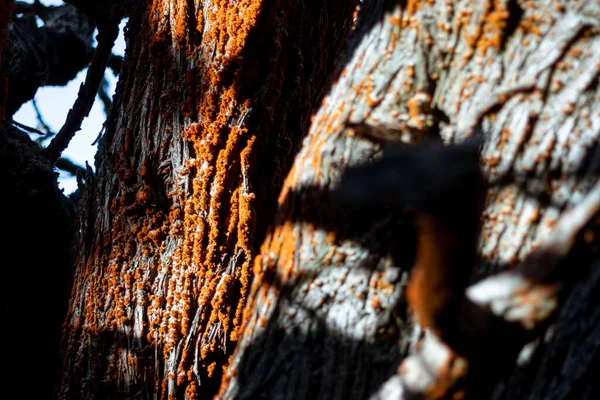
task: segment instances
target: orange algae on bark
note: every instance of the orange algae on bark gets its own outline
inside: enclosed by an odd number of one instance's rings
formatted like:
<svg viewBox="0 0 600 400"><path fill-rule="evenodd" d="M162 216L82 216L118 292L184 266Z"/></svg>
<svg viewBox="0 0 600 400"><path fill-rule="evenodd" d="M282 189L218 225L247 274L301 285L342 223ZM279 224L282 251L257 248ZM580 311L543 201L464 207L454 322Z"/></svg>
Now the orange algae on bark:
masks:
<svg viewBox="0 0 600 400"><path fill-rule="evenodd" d="M239 337L245 298L251 279L250 262L269 221L282 180L308 124L308 120L325 87L335 61L351 22L348 2L324 1L316 7L305 7L302 2L217 1L201 3L154 1L150 7L137 6L129 21L127 54L117 95L100 147L96 174L87 180L79 222L77 269L63 340L63 359L59 399L76 392L83 398L94 392L109 399L118 394L143 393L160 398L207 397L214 393ZM328 13L329 19L319 25L314 22ZM100 384L96 376L106 377Z"/></svg>

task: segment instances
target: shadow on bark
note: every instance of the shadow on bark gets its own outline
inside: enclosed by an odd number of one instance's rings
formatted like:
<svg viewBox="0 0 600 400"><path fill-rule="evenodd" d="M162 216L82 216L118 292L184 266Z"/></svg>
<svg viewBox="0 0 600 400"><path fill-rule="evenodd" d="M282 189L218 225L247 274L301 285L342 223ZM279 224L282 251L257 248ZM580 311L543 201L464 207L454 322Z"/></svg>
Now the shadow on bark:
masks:
<svg viewBox="0 0 600 400"><path fill-rule="evenodd" d="M499 381L491 398L495 400L508 399L550 399L554 400L563 399L597 399L600 395L600 383L595 372L600 366L600 283L600 261L597 259L586 266L573 264L573 270L579 269L579 278L562 301L562 306L552 324L538 345L528 363L514 368L506 377Z"/></svg>
<svg viewBox="0 0 600 400"><path fill-rule="evenodd" d="M600 279L598 249L590 248L584 240L579 239L571 254L553 278L563 282L568 288L559 299L560 308L554 317L532 331L525 331L519 324L509 328L500 320L490 319L483 329L475 328L467 342L474 374L469 377L475 398L488 398L495 392L493 399L512 398L595 398L600 388L589 372L599 363L600 343L595 338L600 327L600 317L596 305L600 300ZM336 396L343 398L366 398L388 377L394 374L401 360L405 357L397 343L410 332L397 330L380 343L366 343L342 337L338 333L328 331L325 322L314 312L304 309L310 316L309 332L295 326L285 327L281 306L302 308L292 297L304 280L291 285L278 281L277 274L267 272L263 277L266 285L280 288L278 305L259 335L245 351L236 370L239 399L258 397L310 398ZM328 232L335 232L337 242L350 240L380 257L390 253L396 264L409 270L413 263L417 232L410 224L411 213L394 211L391 207L352 207L343 202L332 201L332 193L317 187L305 187L297 191L289 193L279 211L289 217L288 221L307 224ZM525 366L515 366L517 355L525 344L544 333L550 325L550 332L558 332L552 338L548 333ZM464 316L463 326L475 327L481 324L482 313ZM353 376L353 371L372 371L368 378ZM360 386L361 379L366 379L367 386ZM510 267L497 266L501 271Z"/></svg>
<svg viewBox="0 0 600 400"><path fill-rule="evenodd" d="M366 399L388 378L394 374L403 356L399 347L393 341L383 340L371 343L366 343L328 331L325 322L312 313L308 332L304 332L297 328L292 331L277 325L280 318L281 308L278 304L264 330L245 351L237 370L238 384L240 389L235 398L240 399L260 398L264 399L279 398L320 399L338 398L349 399Z"/></svg>
<svg viewBox="0 0 600 400"><path fill-rule="evenodd" d="M356 28L346 41L339 37L331 45L346 45L339 60L330 58L340 52L339 47L326 50L325 55L318 53L322 50L323 32L318 28L306 26L294 28L301 30L300 39L314 42L314 46L308 48L306 55L293 50L302 43L290 43L287 47L291 49L274 64L270 56L263 56L266 49L273 48L273 32L279 32L279 27L273 27L273 21L277 21L279 11L269 3L260 14L260 19L249 33L246 45L239 56L224 64L221 75L226 85L227 79L237 79L239 90L236 100L240 105L249 100L259 105L247 121L247 130L256 133L260 140L259 149L252 161L254 174L261 178L255 180L262 183L262 187L256 188L256 213L260 216L253 237L256 252L265 238L268 227L272 226L277 208L277 196L310 127L310 118L320 107L322 99L350 61L361 42L362 37L370 32L374 25L383 21L385 13L396 5L397 0L371 0L362 4L363 10L359 15ZM267 98L274 90L269 86L282 78L282 82L276 109ZM305 2L306 12L313 13L311 22L323 17L319 12L320 4ZM233 177L239 175L239 165L230 165L228 175ZM314 85L315 76L329 76L323 85ZM277 76L280 72L278 63L286 63L284 76ZM298 33L289 31L285 36L297 39ZM324 67L333 65L333 72ZM296 27L295 23L290 23L290 27ZM289 133L302 133L293 136Z"/></svg>

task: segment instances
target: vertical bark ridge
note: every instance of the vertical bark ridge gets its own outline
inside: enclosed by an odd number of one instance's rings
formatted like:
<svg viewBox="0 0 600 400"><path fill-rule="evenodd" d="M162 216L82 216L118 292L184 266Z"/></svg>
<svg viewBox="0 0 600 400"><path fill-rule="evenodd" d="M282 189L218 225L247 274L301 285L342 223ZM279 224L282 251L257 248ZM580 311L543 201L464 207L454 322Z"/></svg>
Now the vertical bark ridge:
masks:
<svg viewBox="0 0 600 400"><path fill-rule="evenodd" d="M351 26L352 2L330 1L309 4L299 1L180 2L155 0L150 6L137 4L128 24L127 52L116 98L101 141L96 174L87 176L79 225L77 271L63 338L63 366L59 396L92 398L133 397L186 398L209 397L216 389L238 339L242 310L251 277L250 263L255 251L254 240L268 225L276 195L308 123L309 116L335 70L335 62Z"/></svg>

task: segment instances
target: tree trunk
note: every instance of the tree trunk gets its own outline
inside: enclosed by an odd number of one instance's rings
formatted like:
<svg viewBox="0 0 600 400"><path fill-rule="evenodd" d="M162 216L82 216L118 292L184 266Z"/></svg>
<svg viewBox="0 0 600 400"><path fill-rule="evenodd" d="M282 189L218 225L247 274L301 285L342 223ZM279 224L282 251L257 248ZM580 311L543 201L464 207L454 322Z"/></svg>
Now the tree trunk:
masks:
<svg viewBox="0 0 600 400"><path fill-rule="evenodd" d="M524 259L544 241L563 209L575 207L597 180L599 169L600 110L598 91L599 55L594 51L600 43L598 3L583 1L559 5L554 2L482 1L472 2L415 2L371 1L359 38L338 81L319 109L280 195L278 213L255 264L255 278L245 316L245 328L220 392L221 398L364 398L379 391L382 382L392 375L417 339L404 302L404 275L412 263L415 239L395 216L379 209L360 215L331 202L328 194L334 187L344 167L368 160L379 149L347 127L363 124L386 127L399 140L412 143L434 135L436 126L445 142L461 142L479 122L486 133L481 165L492 186L488 192L479 249L480 261L473 272L473 279L511 266ZM574 286L548 338L524 367L514 367L513 375L497 387L494 398L594 398L599 388L591 374L598 358L596 295L599 274L574 256L572 276L581 282ZM469 265L451 265L449 258L443 268L453 268L456 275ZM490 356L486 370L492 375L494 359ZM502 377L491 375L492 383Z"/></svg>
<svg viewBox="0 0 600 400"><path fill-rule="evenodd" d="M415 259L416 236L411 213L380 207L362 212L332 200L331 193L345 168L375 158L380 146L364 138L353 126L382 126L393 138L411 144L439 135L446 143L462 142L478 124L484 128L482 168L490 183L483 218L477 263L472 271L473 279L513 266L543 244L560 214L579 204L598 178L600 125L598 79L600 61L599 4L583 0L568 3L482 0L472 2L370 0L344 58L339 55L351 26L352 2L330 0L319 3L277 1L156 3L135 8L129 22L127 54L115 100L101 140L96 175L88 174L77 225L75 281L64 331L59 398L209 398L218 391L219 398L363 398L382 395L403 359L415 349L419 331L404 301L407 276ZM528 363L502 378L491 366L489 380L497 383L494 398L593 398L598 390L590 371L598 360L596 296L599 276L586 257L574 257L571 289L555 321L552 335L547 333ZM331 78L338 78L316 113L301 147L300 140ZM252 270L250 266L258 244L263 243ZM335 77L335 62L341 60L343 71Z"/></svg>
<svg viewBox="0 0 600 400"><path fill-rule="evenodd" d="M239 338L243 307L251 278L250 263L275 211L276 197L316 107L333 76L334 67L352 25L353 2L329 0L318 2L256 0L236 2L157 2L135 6L127 28L127 52L113 106L100 141L95 174L87 173L77 224L74 285L64 330L58 398L210 398L216 391Z"/></svg>

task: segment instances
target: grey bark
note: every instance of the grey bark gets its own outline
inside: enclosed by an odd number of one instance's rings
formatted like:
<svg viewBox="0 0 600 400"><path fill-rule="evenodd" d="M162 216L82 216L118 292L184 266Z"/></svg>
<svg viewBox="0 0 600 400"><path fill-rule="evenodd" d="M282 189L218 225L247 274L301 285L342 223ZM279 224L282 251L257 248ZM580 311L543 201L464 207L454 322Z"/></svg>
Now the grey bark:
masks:
<svg viewBox="0 0 600 400"><path fill-rule="evenodd" d="M392 236L394 216L366 217L372 221L357 234L351 231L357 216L329 203L327 193L334 188L344 167L365 162L376 154L377 147L349 132L348 124L366 123L398 133L397 140L413 143L433 134L431 126L440 126L440 136L447 142L462 141L478 123L486 133L481 165L490 182L498 184L489 191L474 279L512 266L537 248L563 210L577 205L598 178L600 122L598 86L599 6L596 2L533 2L519 1L397 2L372 1L356 47L351 49L344 71L321 106L283 188L275 224L261 249L243 334L221 392L222 398L364 398L394 385L381 386L408 353L406 342L416 343L403 299L403 275L409 270L413 241ZM556 321L553 337L539 347L526 367L515 366L510 378L490 377L499 381L494 398L592 398L598 389L591 372L598 354L595 303L596 273L587 260L573 259L573 278L578 282L571 290ZM449 120L438 119L440 110Z"/></svg>

